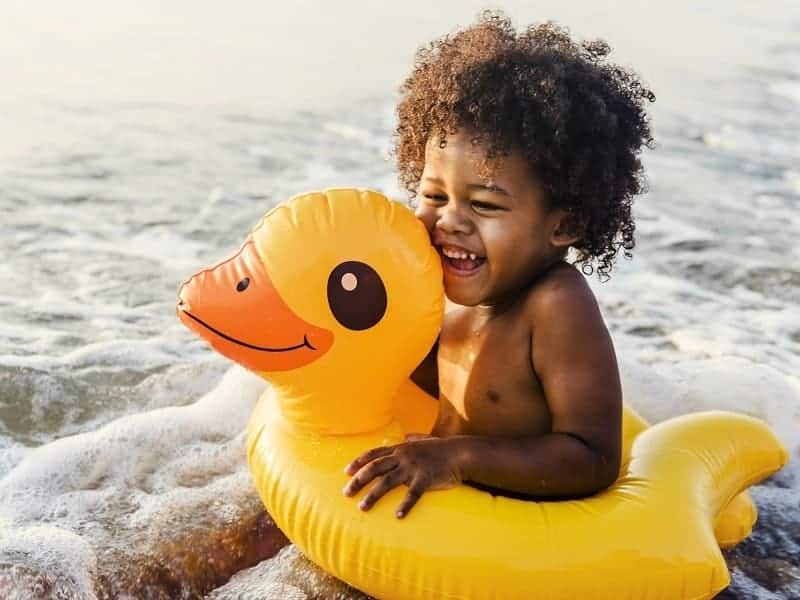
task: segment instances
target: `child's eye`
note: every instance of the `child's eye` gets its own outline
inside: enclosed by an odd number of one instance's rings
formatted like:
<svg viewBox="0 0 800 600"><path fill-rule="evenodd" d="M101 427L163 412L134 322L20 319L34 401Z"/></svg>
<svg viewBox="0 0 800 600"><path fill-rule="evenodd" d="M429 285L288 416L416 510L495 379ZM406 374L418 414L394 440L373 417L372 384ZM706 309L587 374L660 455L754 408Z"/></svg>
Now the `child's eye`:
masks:
<svg viewBox="0 0 800 600"><path fill-rule="evenodd" d="M432 202L446 202L447 198L446 197L442 195L432 194L422 194L423 197L428 200Z"/></svg>
<svg viewBox="0 0 800 600"><path fill-rule="evenodd" d="M472 206L478 210L486 212L495 211L501 210L501 207L496 205L484 202L478 201L473 201Z"/></svg>

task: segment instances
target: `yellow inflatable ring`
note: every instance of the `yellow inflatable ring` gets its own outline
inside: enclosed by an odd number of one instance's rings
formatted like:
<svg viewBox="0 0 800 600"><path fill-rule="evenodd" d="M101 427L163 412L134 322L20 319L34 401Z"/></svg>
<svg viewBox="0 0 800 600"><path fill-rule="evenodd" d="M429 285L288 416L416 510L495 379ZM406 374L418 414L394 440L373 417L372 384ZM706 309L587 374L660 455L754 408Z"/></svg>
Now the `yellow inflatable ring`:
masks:
<svg viewBox="0 0 800 600"><path fill-rule="evenodd" d="M178 311L181 320L223 353L271 381L250 421L247 443L248 459L259 494L279 527L312 560L331 573L377 598L408 599L688 599L711 598L729 583L729 575L714 534L714 520L729 510L732 521L751 518L740 492L782 467L788 452L764 423L749 417L718 411L675 418L648 428L631 413L626 413L626 436L632 440L619 481L602 493L581 501L533 502L494 496L466 486L425 494L407 518L398 521L393 512L405 491L397 488L366 514L357 509L356 501L341 494L347 479L342 469L353 458L371 447L402 442L405 432L422 430L430 424L434 408L429 398L406 379L436 337L443 310L440 264L422 226L405 207L369 190L340 189L301 195L269 212L235 256L190 278L180 289Z"/></svg>

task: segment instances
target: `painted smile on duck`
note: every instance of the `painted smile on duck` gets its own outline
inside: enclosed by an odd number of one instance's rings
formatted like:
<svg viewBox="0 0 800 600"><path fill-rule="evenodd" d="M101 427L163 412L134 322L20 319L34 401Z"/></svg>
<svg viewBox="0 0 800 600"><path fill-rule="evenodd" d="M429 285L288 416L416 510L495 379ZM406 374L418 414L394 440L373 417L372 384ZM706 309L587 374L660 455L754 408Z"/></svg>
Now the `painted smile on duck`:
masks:
<svg viewBox="0 0 800 600"><path fill-rule="evenodd" d="M309 343L306 335L303 336L303 343L294 346L283 348L273 348L257 346L234 338L218 330L192 314L188 310L184 310L185 314L212 332L227 340L245 347L259 351L268 352L285 352L307 347L312 350L316 349ZM179 308L183 307L183 301L180 301Z"/></svg>
<svg viewBox="0 0 800 600"><path fill-rule="evenodd" d="M256 249L252 238L248 238L240 250L231 258L211 268L195 274L180 287L177 313L184 324L211 344L215 350L252 370L264 372L290 370L309 364L327 352L333 342L333 333L306 321L293 312L281 297L271 280Z"/></svg>

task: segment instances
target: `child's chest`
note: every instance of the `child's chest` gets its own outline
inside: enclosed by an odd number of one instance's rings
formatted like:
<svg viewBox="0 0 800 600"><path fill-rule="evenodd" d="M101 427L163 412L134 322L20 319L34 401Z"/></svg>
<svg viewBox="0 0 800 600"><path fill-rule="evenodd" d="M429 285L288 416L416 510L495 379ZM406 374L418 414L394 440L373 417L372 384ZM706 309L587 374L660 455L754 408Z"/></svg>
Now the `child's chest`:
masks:
<svg viewBox="0 0 800 600"><path fill-rule="evenodd" d="M543 434L549 432L551 425L550 416L541 386L531 363L531 330L529 324L519 315L512 313L488 322L471 316L466 311L461 314L449 316L439 341L438 362L441 406L435 432L440 435L467 434L509 436Z"/></svg>

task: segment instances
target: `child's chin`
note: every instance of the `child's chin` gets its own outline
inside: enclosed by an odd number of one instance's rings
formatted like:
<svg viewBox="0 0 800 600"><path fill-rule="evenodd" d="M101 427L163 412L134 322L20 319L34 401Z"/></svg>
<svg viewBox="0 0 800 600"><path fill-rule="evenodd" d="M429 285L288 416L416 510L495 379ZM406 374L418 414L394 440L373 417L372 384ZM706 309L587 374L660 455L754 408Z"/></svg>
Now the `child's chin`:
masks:
<svg viewBox="0 0 800 600"><path fill-rule="evenodd" d="M485 264L469 273L460 273L450 268L445 268L443 280L445 294L451 302L464 306L476 306L482 303L485 299L484 291L485 285L484 274Z"/></svg>
<svg viewBox="0 0 800 600"><path fill-rule="evenodd" d="M482 303L483 298L473 293L469 293L463 290L453 289L449 289L445 285L445 295L450 302L462 306L476 306Z"/></svg>

